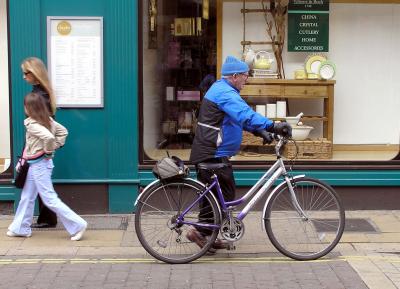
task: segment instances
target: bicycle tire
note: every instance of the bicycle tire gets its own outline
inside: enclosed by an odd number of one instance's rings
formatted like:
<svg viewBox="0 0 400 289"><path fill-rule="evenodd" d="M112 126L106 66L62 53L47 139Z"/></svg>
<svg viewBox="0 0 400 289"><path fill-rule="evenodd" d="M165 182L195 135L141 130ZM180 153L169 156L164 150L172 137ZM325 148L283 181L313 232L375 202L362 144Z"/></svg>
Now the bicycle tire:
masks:
<svg viewBox="0 0 400 289"><path fill-rule="evenodd" d="M210 248L218 236L219 229L209 230L211 235L206 238L207 242L201 247L191 241L186 237L190 229L197 228L202 224L198 219L199 207L199 200L195 205L185 216L184 220L193 222L192 225L185 224L177 225L176 217L193 203L197 199L204 188L200 183L190 179L183 179L172 181L155 183L138 201L137 208L135 214L135 227L136 233L141 244L148 253L155 258L161 261L172 264L180 264L192 262L205 254ZM204 203L204 207L208 209L213 219L212 224L220 225L221 220L219 208L214 198L211 194L206 194L202 199Z"/></svg>
<svg viewBox="0 0 400 289"><path fill-rule="evenodd" d="M345 222L345 212L338 195L332 187L317 179L301 177L292 180L292 184L299 204L309 219L302 218L291 201L289 189L287 184L273 193L265 211L264 222L266 231L271 242L277 250L286 256L300 261L314 260L322 257L329 253L337 244L340 240L344 230Z"/></svg>

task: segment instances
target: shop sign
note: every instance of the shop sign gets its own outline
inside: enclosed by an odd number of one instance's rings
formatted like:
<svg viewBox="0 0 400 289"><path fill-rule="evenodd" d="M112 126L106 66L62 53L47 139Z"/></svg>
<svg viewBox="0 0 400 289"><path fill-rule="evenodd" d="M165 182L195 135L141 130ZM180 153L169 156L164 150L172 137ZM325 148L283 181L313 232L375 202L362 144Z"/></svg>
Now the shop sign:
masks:
<svg viewBox="0 0 400 289"><path fill-rule="evenodd" d="M298 10L313 11L329 11L329 1L327 0L289 0L288 10L295 10L300 11Z"/></svg>
<svg viewBox="0 0 400 289"><path fill-rule="evenodd" d="M288 10L288 52L329 52L329 0L290 0Z"/></svg>
<svg viewBox="0 0 400 289"><path fill-rule="evenodd" d="M103 90L103 17L72 17L47 16L47 34L48 70L57 99L57 107L86 107L90 108L97 107L104 107Z"/></svg>

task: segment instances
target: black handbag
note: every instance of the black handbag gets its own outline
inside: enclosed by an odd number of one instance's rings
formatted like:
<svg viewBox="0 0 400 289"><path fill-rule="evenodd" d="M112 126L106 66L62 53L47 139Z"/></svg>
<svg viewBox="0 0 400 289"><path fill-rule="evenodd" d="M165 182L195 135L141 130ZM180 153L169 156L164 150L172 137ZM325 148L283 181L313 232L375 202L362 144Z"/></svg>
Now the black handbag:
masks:
<svg viewBox="0 0 400 289"><path fill-rule="evenodd" d="M28 171L29 169L29 164L27 160L25 158L21 157L20 157L17 164L17 168L16 175L15 179L14 184L17 188L23 188L26 180Z"/></svg>
<svg viewBox="0 0 400 289"><path fill-rule="evenodd" d="M19 188L23 188L26 180L29 168L29 164L27 160L28 159L23 158L25 148L25 144L24 143L23 149L21 155L23 155L19 157L16 167L16 174L14 182L15 187Z"/></svg>

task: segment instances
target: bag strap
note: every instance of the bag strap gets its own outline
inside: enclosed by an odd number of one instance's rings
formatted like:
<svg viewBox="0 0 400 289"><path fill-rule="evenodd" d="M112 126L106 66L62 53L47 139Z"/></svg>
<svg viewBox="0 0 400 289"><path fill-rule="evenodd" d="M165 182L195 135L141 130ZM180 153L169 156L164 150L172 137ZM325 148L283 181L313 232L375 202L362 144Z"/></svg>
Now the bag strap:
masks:
<svg viewBox="0 0 400 289"><path fill-rule="evenodd" d="M184 164L183 160L182 160L179 158L175 156L170 157L176 162L178 167L179 167L179 169L183 171L184 169Z"/></svg>
<svg viewBox="0 0 400 289"><path fill-rule="evenodd" d="M16 156L19 158L25 158L23 157L24 153L26 144L26 140L24 140L24 144L22 148L21 154Z"/></svg>

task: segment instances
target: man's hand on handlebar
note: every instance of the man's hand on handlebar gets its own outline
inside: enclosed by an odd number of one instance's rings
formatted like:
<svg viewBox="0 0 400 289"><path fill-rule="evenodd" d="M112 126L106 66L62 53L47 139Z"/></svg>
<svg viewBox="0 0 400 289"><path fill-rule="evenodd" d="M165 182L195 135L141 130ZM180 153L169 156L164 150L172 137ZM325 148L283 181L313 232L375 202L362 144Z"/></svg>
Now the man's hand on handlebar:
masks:
<svg viewBox="0 0 400 289"><path fill-rule="evenodd" d="M279 123L275 123L267 130L264 129L253 132L254 135L263 138L263 144L270 144L275 138L276 140L279 134L280 136L290 138L292 135L292 130L291 125L285 122L277 122Z"/></svg>
<svg viewBox="0 0 400 289"><path fill-rule="evenodd" d="M265 130L257 130L259 131L255 131L253 134L256 136L263 138L263 144L269 144L273 141L274 137L273 137L272 133L269 132Z"/></svg>
<svg viewBox="0 0 400 289"><path fill-rule="evenodd" d="M273 124L273 127L269 128L268 131L269 131L282 136L283 137L289 137L289 139L292 135L292 130L291 125L285 122L277 122Z"/></svg>

